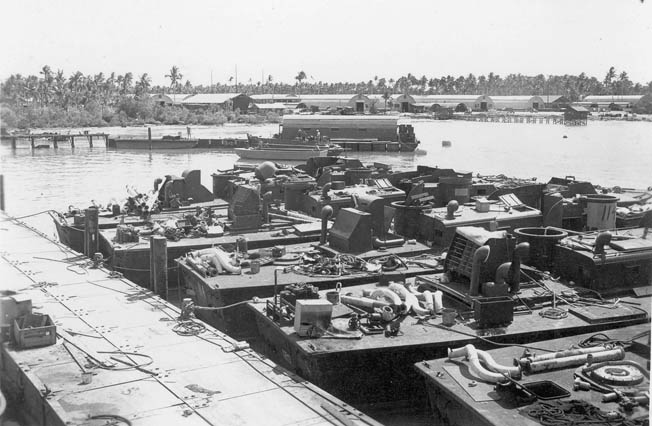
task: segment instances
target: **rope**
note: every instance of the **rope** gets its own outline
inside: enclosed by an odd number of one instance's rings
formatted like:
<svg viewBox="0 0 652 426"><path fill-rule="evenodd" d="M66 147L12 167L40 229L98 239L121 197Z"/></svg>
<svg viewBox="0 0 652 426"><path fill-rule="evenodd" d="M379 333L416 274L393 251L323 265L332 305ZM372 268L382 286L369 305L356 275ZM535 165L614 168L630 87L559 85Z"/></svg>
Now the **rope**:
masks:
<svg viewBox="0 0 652 426"><path fill-rule="evenodd" d="M175 333L181 336L195 336L202 333L206 331L206 327L203 323L195 321L191 319L189 320L182 320L178 321L176 325L172 329Z"/></svg>
<svg viewBox="0 0 652 426"><path fill-rule="evenodd" d="M583 348L590 347L607 345L608 344L621 346L625 348L629 347L636 340L642 337L650 334L650 330L646 330L638 334L627 340L623 340L613 339L603 333L597 333L589 337L578 342L578 346Z"/></svg>
<svg viewBox="0 0 652 426"><path fill-rule="evenodd" d="M24 219L27 218L40 215L43 214L48 214L52 212L57 213L55 210L49 209L47 210L41 211L36 213L30 214L23 216L17 217L13 216L9 216L8 218L2 220L1 222Z"/></svg>
<svg viewBox="0 0 652 426"><path fill-rule="evenodd" d="M607 413L602 411L597 407L588 402L579 400L571 400L569 401L542 401L535 404L524 411L527 415L537 420L545 426L558 426L593 425L605 425L634 426L641 425L647 422L648 417L637 419L628 419L618 412L614 411Z"/></svg>
<svg viewBox="0 0 652 426"><path fill-rule="evenodd" d="M545 318L558 320L561 319L566 318L568 315L568 311L558 308L547 308L540 311L539 310L539 315Z"/></svg>

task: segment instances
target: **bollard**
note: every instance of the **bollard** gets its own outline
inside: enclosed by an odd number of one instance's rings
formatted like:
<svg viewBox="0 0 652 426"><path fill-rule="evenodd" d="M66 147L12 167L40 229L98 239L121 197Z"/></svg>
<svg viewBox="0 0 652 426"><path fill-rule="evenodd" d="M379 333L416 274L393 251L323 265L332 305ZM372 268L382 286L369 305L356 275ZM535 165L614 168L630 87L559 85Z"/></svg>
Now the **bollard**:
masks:
<svg viewBox="0 0 652 426"><path fill-rule="evenodd" d="M168 293L167 253L167 239L162 236L152 236L150 239L150 282L149 289L167 301Z"/></svg>
<svg viewBox="0 0 652 426"><path fill-rule="evenodd" d="M97 252L99 252L99 212L95 206L84 210L84 252L83 254L90 258Z"/></svg>

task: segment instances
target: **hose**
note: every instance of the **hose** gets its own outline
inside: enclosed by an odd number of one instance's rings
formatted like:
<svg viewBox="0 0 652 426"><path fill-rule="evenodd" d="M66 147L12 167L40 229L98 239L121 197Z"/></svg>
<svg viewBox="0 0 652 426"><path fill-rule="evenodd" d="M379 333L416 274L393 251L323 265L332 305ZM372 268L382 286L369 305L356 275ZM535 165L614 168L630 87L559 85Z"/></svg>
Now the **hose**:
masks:
<svg viewBox="0 0 652 426"><path fill-rule="evenodd" d="M401 299L405 300L406 308L405 312L409 313L411 309L416 315L421 316L429 315L430 311L426 309L420 307L417 297L406 289L403 285L395 283L389 284L389 289L399 295Z"/></svg>
<svg viewBox="0 0 652 426"><path fill-rule="evenodd" d="M402 247L405 242L406 241L402 238L390 239L389 240L385 239L381 240L380 238L376 237L373 240L373 247L376 249L380 248L395 247Z"/></svg>

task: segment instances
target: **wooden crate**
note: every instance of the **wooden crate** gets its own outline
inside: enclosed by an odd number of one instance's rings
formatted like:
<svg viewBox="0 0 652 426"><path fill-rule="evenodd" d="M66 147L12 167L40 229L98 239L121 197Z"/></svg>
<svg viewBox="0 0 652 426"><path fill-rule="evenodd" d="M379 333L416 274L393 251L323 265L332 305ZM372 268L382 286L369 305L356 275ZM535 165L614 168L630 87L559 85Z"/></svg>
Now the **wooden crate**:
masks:
<svg viewBox="0 0 652 426"><path fill-rule="evenodd" d="M35 347L52 345L56 343L56 327L49 315L43 314L27 314L14 320L14 340L17 347L22 349Z"/></svg>

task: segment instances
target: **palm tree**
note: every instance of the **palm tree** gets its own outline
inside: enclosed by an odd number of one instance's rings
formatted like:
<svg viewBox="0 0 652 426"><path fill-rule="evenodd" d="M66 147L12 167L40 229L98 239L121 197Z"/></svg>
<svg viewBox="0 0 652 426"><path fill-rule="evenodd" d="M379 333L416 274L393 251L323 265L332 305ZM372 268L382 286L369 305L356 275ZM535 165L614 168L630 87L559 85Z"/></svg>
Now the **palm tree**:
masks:
<svg viewBox="0 0 652 426"><path fill-rule="evenodd" d="M168 74L164 76L169 78L171 82L170 87L172 89L177 89L183 76L180 71L178 67L174 64L171 69L169 74Z"/></svg>
<svg viewBox="0 0 652 426"><path fill-rule="evenodd" d="M385 103L384 109L384 113L388 112L387 111L387 103L390 98L391 100L391 95L389 91L387 90L383 93L382 97L384 100L384 105Z"/></svg>
<svg viewBox="0 0 652 426"><path fill-rule="evenodd" d="M299 86L302 82L302 81L306 79L307 77L306 73L304 71L300 71L295 78L298 82Z"/></svg>
<svg viewBox="0 0 652 426"><path fill-rule="evenodd" d="M133 80L133 75L131 72L127 72L124 76L122 80L122 84L121 91L123 94L127 94L129 91L131 87Z"/></svg>
<svg viewBox="0 0 652 426"><path fill-rule="evenodd" d="M137 95L142 95L147 93L151 85L151 79L146 72L140 76L140 77L138 81L135 86L135 90Z"/></svg>

